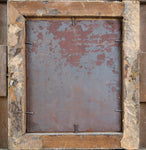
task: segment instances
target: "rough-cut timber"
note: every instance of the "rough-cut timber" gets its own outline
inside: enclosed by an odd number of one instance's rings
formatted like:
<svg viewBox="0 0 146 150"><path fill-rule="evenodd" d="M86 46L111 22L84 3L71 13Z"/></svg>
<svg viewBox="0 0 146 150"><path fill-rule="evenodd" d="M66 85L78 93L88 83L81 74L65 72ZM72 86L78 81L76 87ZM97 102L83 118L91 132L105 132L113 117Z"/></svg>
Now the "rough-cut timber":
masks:
<svg viewBox="0 0 146 150"><path fill-rule="evenodd" d="M7 36L7 4L5 3L1 3L1 2L5 2L3 1L4 0L0 1L0 145L0 149L7 149L8 145L8 113L7 102L7 98L5 96L7 95L6 80L6 54Z"/></svg>
<svg viewBox="0 0 146 150"><path fill-rule="evenodd" d="M109 2L120 1L121 2L123 0L93 0L91 1L98 2ZM73 1L77 2L77 0L58 0L61 2L65 1L66 2L73 2ZM86 1L89 2L88 0L79 0L84 2ZM19 0L8 0L11 1L21 1ZM31 0L20 0L23 1L33 1ZM45 1L43 0L32 0L35 1ZM47 0L47 2L52 2L52 0ZM5 1L7 0L3 0L1 1Z"/></svg>
<svg viewBox="0 0 146 150"><path fill-rule="evenodd" d="M4 3L0 3L0 45L7 45L7 5Z"/></svg>
<svg viewBox="0 0 146 150"><path fill-rule="evenodd" d="M146 148L146 103L141 103L140 106L140 148Z"/></svg>
<svg viewBox="0 0 146 150"><path fill-rule="evenodd" d="M108 2L110 3L98 2L39 2L41 1L33 2L35 1L29 2L30 1L25 2L21 1L23 2L18 1L20 2L11 2L11 3L15 8L25 16L29 16L34 17L39 16L37 17L54 16L93 16L97 16L101 17L105 16L116 17L121 17L124 7L123 3L116 3ZM33 10L32 8L33 5Z"/></svg>
<svg viewBox="0 0 146 150"><path fill-rule="evenodd" d="M7 0L1 0L0 3L8 2L7 1Z"/></svg>
<svg viewBox="0 0 146 150"><path fill-rule="evenodd" d="M121 146L127 149L138 149L139 143L139 62L140 42L140 37L139 33L140 27L139 21L140 17L139 12L139 2L130 1L126 1L128 2L125 2L125 8L123 16L124 17L123 22L123 57L124 55L123 62L123 71L124 69L123 76L123 89L123 101L124 105L123 106L124 110L123 119L123 137L121 142Z"/></svg>
<svg viewBox="0 0 146 150"><path fill-rule="evenodd" d="M136 0L141 2L143 3L146 3L146 1L144 0Z"/></svg>
<svg viewBox="0 0 146 150"><path fill-rule="evenodd" d="M142 102L146 102L146 5L144 4L143 3L140 7L140 25L141 23L140 28L140 45L141 53L140 57L141 55L140 60L141 60L140 63L140 82L141 80L140 85L140 101Z"/></svg>
<svg viewBox="0 0 146 150"><path fill-rule="evenodd" d="M8 121L7 117L8 119L8 114L7 109L8 111L7 104L7 98L3 97L0 97L0 149L4 149L5 147L7 150L8 142Z"/></svg>
<svg viewBox="0 0 146 150"><path fill-rule="evenodd" d="M146 102L146 53L142 51L141 50L140 59L140 101L142 102Z"/></svg>
<svg viewBox="0 0 146 150"><path fill-rule="evenodd" d="M0 96L6 96L7 91L6 91L7 89L6 86L7 88L6 83L6 48L8 47L4 46L1 46L0 44Z"/></svg>
<svg viewBox="0 0 146 150"><path fill-rule="evenodd" d="M146 41L145 43L146 39L146 33L145 35L146 27L146 4L142 4L141 6L140 4L140 24L141 22L140 26L141 24L140 29L140 40L141 38L140 44L141 52L146 52Z"/></svg>

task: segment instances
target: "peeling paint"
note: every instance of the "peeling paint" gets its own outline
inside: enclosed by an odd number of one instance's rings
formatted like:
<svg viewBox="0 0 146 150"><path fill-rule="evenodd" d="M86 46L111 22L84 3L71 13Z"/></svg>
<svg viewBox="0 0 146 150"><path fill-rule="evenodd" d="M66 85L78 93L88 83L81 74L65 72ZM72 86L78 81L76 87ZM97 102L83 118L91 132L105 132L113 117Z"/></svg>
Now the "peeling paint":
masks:
<svg viewBox="0 0 146 150"><path fill-rule="evenodd" d="M11 46L15 46L16 45L18 40L18 36L17 33L23 29L20 28L16 25L11 25L10 23L8 35L9 40L8 38L8 44Z"/></svg>
<svg viewBox="0 0 146 150"><path fill-rule="evenodd" d="M128 149L138 149L139 145L139 87L136 86L139 84L139 63L138 63L140 47L139 30L139 2L126 1L125 4L124 18L123 29L124 41L123 45L124 53L125 60L124 61L125 68L124 83L124 110L123 129L124 127L123 133L123 137L121 143L122 147Z"/></svg>
<svg viewBox="0 0 146 150"><path fill-rule="evenodd" d="M38 9L40 10L37 10L36 14L37 16L41 16L47 12L43 9Z"/></svg>

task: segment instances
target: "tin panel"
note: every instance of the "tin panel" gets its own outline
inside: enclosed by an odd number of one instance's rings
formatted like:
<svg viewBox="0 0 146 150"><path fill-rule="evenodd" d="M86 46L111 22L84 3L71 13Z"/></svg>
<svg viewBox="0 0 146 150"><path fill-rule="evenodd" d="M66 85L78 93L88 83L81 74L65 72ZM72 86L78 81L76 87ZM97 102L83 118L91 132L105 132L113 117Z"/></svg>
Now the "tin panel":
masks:
<svg viewBox="0 0 146 150"><path fill-rule="evenodd" d="M121 112L118 111L121 110L121 54L120 43L115 40L121 39L121 22L118 20L76 19L75 20L67 19L65 20L57 19L55 20L31 20L27 21L27 78L27 112L33 112L33 114L27 114L27 132L75 132L116 131L121 131Z"/></svg>

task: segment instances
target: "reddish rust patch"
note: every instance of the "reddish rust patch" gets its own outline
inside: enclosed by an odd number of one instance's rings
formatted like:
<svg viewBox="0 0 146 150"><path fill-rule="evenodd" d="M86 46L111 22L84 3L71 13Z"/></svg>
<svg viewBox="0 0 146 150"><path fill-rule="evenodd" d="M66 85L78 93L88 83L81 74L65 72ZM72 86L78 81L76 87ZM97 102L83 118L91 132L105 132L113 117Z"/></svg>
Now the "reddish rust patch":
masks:
<svg viewBox="0 0 146 150"><path fill-rule="evenodd" d="M108 41L109 42L113 42L114 40L114 43L116 39L117 41L118 35L116 34L104 34L106 35L102 35L100 41L101 42Z"/></svg>
<svg viewBox="0 0 146 150"><path fill-rule="evenodd" d="M92 132L92 129L90 127L87 131L86 129L86 132Z"/></svg>
<svg viewBox="0 0 146 150"><path fill-rule="evenodd" d="M119 74L119 72L114 69L112 72L115 74Z"/></svg>
<svg viewBox="0 0 146 150"><path fill-rule="evenodd" d="M115 87L112 87L112 92L116 92L117 91Z"/></svg>
<svg viewBox="0 0 146 150"><path fill-rule="evenodd" d="M97 56L98 61L99 60L101 60L105 61L105 54L104 53Z"/></svg>
<svg viewBox="0 0 146 150"><path fill-rule="evenodd" d="M113 63L113 58L109 58L111 59L107 61L107 65L112 67L112 66L114 62Z"/></svg>
<svg viewBox="0 0 146 150"><path fill-rule="evenodd" d="M40 28L38 29L43 30L43 27L41 26L38 27Z"/></svg>
<svg viewBox="0 0 146 150"><path fill-rule="evenodd" d="M36 36L41 40L43 40L43 35L44 34L40 33Z"/></svg>
<svg viewBox="0 0 146 150"><path fill-rule="evenodd" d="M98 66L102 64L103 62L104 64L105 58L105 54L104 53L102 54L97 55L97 58L96 65L98 65Z"/></svg>
<svg viewBox="0 0 146 150"><path fill-rule="evenodd" d="M33 44L31 51L34 52L35 52L36 55L37 53L37 48L36 50L37 44Z"/></svg>
<svg viewBox="0 0 146 150"><path fill-rule="evenodd" d="M120 29L120 27L118 23L113 23L112 21L108 21L104 23L103 26L108 30L112 32L119 31Z"/></svg>

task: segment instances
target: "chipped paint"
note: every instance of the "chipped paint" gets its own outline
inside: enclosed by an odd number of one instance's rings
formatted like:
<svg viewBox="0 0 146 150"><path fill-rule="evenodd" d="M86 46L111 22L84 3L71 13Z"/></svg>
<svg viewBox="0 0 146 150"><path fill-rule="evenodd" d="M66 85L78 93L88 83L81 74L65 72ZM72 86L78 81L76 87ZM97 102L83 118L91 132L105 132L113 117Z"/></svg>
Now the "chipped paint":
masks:
<svg viewBox="0 0 146 150"><path fill-rule="evenodd" d="M40 10L37 10L36 15L38 16L42 16L46 11L42 9L38 9Z"/></svg>
<svg viewBox="0 0 146 150"><path fill-rule="evenodd" d="M140 18L139 17L139 2L135 3L128 1L126 2L125 3L125 10L123 16L124 16L123 25L123 35L124 40L123 44L124 54L124 93L124 98L123 100L124 104L123 109L124 107L123 132L123 138L121 142L122 147L128 149L138 149L139 145L139 86L136 85L139 85L139 54L140 48L139 29L140 29L139 22Z"/></svg>
<svg viewBox="0 0 146 150"><path fill-rule="evenodd" d="M9 40L8 38L8 44L11 46L15 46L17 44L18 38L18 34L17 33L23 29L20 28L16 25L14 25L10 24L9 28L8 31L9 29L8 36Z"/></svg>

